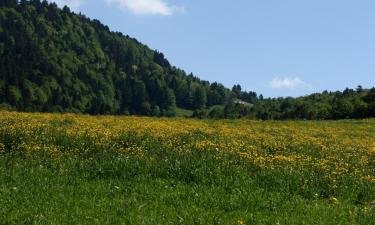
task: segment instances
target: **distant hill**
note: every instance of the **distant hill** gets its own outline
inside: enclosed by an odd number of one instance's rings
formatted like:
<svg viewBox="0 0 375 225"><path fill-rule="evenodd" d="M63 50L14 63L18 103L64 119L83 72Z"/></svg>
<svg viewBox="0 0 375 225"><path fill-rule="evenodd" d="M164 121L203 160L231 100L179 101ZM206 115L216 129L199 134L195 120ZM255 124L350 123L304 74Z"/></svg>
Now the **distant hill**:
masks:
<svg viewBox="0 0 375 225"><path fill-rule="evenodd" d="M255 107L255 114L256 118L267 120L268 119L307 119L311 120L342 119L357 119L362 118L375 117L375 88L365 89L359 86L355 89L346 88L343 92L339 91L332 92L324 91L321 93L317 93L301 97L294 98L290 97L284 98L276 98L262 99L258 101Z"/></svg>

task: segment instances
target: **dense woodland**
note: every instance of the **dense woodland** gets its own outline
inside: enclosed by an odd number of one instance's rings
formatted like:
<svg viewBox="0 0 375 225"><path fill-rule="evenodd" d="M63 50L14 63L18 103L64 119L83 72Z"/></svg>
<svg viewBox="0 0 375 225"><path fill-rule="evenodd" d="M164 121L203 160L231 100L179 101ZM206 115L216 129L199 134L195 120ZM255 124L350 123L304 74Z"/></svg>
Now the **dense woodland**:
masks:
<svg viewBox="0 0 375 225"><path fill-rule="evenodd" d="M256 119L261 119L265 120L272 119L307 119L311 120L342 119L375 117L375 88L368 89L364 89L359 85L355 90L347 88L342 93L341 91L331 92L325 91L321 93L317 93L306 96L295 98L290 97L284 98L264 98L260 95L255 101L254 105L245 105L232 103L228 103L221 107L214 107L215 110L205 111L201 111L201 115L202 117L206 116L214 118L235 118L246 117ZM246 93L240 92L239 98L245 100L248 95Z"/></svg>
<svg viewBox="0 0 375 225"><path fill-rule="evenodd" d="M221 84L204 81L171 65L162 53L149 48L135 39L118 32L111 32L109 28L98 21L70 11L68 7L58 8L56 4L38 0L1 0L0 8L0 106L10 110L52 112L70 112L94 114L130 114L160 116L175 116L177 107L194 111L193 116L204 118L237 118L244 117L258 119L337 119L375 117L375 89L364 89L359 86L356 90L348 89L342 92L325 92L297 98L286 98L266 99L254 92L241 91L241 85L236 85L230 90Z"/></svg>
<svg viewBox="0 0 375 225"><path fill-rule="evenodd" d="M94 114L132 114L155 115L173 115L176 105L188 109L196 109L217 104L222 104L229 90L225 89L223 85L202 81L192 75L188 75L183 71L171 66L161 53L150 49L136 40L120 33L111 32L108 27L96 20L92 20L82 15L76 15L66 7L59 9L56 4L37 0L16 2L18 1L1 1L0 18L0 61L1 69L0 100L23 111L47 111L78 112Z"/></svg>

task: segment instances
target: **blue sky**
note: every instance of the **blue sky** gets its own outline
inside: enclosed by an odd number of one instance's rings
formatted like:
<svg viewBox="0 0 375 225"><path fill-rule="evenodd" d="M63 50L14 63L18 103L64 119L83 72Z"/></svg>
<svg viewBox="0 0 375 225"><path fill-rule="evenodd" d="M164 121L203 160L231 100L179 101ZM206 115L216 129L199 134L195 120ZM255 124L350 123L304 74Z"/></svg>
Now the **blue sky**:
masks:
<svg viewBox="0 0 375 225"><path fill-rule="evenodd" d="M375 1L370 0L231 0L82 0L55 0L60 5L68 4L76 12L81 12L91 18L98 19L115 31L119 31L137 39L151 48L161 51L172 64L205 80L222 82L228 88L238 83L243 89L255 91L271 97L282 96L297 96L325 90L342 90L347 87L354 88L358 85L365 87L375 86Z"/></svg>

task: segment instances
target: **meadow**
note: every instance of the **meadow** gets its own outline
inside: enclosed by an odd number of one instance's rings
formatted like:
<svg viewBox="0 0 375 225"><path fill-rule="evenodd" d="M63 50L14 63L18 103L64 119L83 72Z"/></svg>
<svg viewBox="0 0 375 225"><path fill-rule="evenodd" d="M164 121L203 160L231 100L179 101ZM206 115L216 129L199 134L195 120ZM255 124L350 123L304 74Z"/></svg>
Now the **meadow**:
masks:
<svg viewBox="0 0 375 225"><path fill-rule="evenodd" d="M90 116L84 115L0 112L0 224L179 224L271 224L275 225L308 224L336 225L375 224L375 119L331 121L261 121L239 120L202 120L178 118L161 118L110 116Z"/></svg>

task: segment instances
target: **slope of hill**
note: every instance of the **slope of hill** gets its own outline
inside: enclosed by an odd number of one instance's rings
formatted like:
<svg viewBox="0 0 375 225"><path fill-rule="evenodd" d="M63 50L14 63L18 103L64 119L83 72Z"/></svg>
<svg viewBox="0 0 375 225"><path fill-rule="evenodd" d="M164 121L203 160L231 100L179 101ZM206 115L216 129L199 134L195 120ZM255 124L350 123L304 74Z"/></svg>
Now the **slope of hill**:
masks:
<svg viewBox="0 0 375 225"><path fill-rule="evenodd" d="M6 103L22 111L66 111L96 114L130 114L157 115L174 115L176 105L182 108L191 109L201 108L209 105L222 104L229 90L222 85L216 83L210 84L171 66L162 53L152 50L134 39L117 32L111 32L108 27L95 20L73 13L66 7L59 9L56 4L38 0L26 1L7 0L0 2L0 103Z"/></svg>
<svg viewBox="0 0 375 225"><path fill-rule="evenodd" d="M95 114L130 114L160 116L171 116L180 115L191 115L194 110L194 117L227 118L237 118L244 117L258 119L339 119L375 117L375 88L365 89L359 86L356 90L347 89L342 92L324 92L296 98L282 98L266 99L254 92L241 90L241 85L235 85L230 90L221 84L204 81L171 65L162 53L151 49L135 39L118 32L111 32L109 28L98 21L74 13L67 7L60 9L56 4L38 0L25 1L9 0L1 0L0 5L0 108L15 109L19 111L58 112L71 112Z"/></svg>

